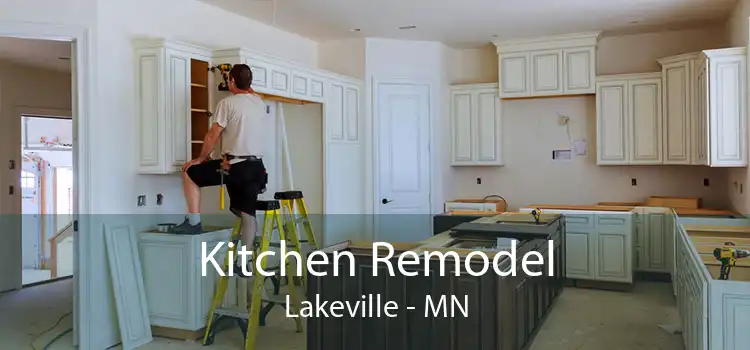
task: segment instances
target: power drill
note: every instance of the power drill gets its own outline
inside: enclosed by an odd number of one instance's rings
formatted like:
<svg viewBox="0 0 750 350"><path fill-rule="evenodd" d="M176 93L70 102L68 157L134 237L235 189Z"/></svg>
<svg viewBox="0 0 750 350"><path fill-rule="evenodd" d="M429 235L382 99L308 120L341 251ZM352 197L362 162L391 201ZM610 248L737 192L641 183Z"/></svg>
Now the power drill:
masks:
<svg viewBox="0 0 750 350"><path fill-rule="evenodd" d="M542 213L541 209L536 209L531 211L531 214L534 218L535 222L537 225L540 224L540 217Z"/></svg>
<svg viewBox="0 0 750 350"><path fill-rule="evenodd" d="M232 64L226 63L222 63L224 64L219 64L216 66L209 68L213 72L218 69L220 71L223 78L223 82L220 82L218 86L218 90L221 91L229 91L228 80L228 75L232 68Z"/></svg>
<svg viewBox="0 0 750 350"><path fill-rule="evenodd" d="M721 266L719 280L728 280L731 269L734 265L735 267L737 259L740 259L750 257L750 250L732 248L736 244L732 242L725 242L724 246L720 248L715 248L713 254L716 259L721 262Z"/></svg>

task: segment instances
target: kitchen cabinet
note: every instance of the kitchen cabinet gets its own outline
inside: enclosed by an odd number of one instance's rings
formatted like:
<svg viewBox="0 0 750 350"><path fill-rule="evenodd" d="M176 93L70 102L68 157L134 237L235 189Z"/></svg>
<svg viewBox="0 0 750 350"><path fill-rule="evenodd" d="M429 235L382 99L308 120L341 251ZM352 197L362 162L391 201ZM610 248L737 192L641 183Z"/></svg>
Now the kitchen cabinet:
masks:
<svg viewBox="0 0 750 350"><path fill-rule="evenodd" d="M541 208L545 214L562 214L565 219L566 245L566 277L570 279L590 280L633 284L634 258L635 254L633 241L635 233L635 212L618 212L571 210L553 210ZM529 212L535 208L519 208L520 212Z"/></svg>
<svg viewBox="0 0 750 350"><path fill-rule="evenodd" d="M499 67L499 97L504 98L537 97L562 95L595 94L596 60L596 49L599 38L601 32L589 32L543 37L531 38L494 42L497 48Z"/></svg>
<svg viewBox="0 0 750 350"><path fill-rule="evenodd" d="M671 208L640 207L635 209L638 214L636 221L636 239L634 240L635 246L635 270L640 271L663 273L671 273L672 260L674 250L673 245L674 240L673 236Z"/></svg>
<svg viewBox="0 0 750 350"><path fill-rule="evenodd" d="M665 58L658 61L662 66L664 109L664 164L677 164L706 165L714 167L742 167L747 166L746 65L746 47L710 50Z"/></svg>
<svg viewBox="0 0 750 350"><path fill-rule="evenodd" d="M207 67L210 61L211 52L189 45L163 40L150 39L146 40L140 39L134 42L135 50L135 94L138 166L139 172L143 174L166 174L179 171L184 163L191 159L194 144L198 145L192 135L208 129L208 87L209 83Z"/></svg>
<svg viewBox="0 0 750 350"><path fill-rule="evenodd" d="M661 164L663 160L662 145L662 84L661 73L646 73L603 76L597 78L596 88L597 94L596 100L597 122L597 164L602 165L649 164Z"/></svg>
<svg viewBox="0 0 750 350"><path fill-rule="evenodd" d="M217 283L220 277L215 268L210 263L205 266L207 274L203 275L201 262L203 244L206 243L206 251L210 253L218 244L230 242L231 229L211 229L207 227L207 232L199 235L177 235L153 231L139 232L138 237L138 246L144 284L151 325L196 332L205 326ZM215 255L217 262L222 265L227 250L226 243Z"/></svg>
<svg viewBox="0 0 750 350"><path fill-rule="evenodd" d="M451 100L451 166L499 166L503 165L502 149L502 134L503 136L501 105L499 97L497 84L472 84L450 86Z"/></svg>

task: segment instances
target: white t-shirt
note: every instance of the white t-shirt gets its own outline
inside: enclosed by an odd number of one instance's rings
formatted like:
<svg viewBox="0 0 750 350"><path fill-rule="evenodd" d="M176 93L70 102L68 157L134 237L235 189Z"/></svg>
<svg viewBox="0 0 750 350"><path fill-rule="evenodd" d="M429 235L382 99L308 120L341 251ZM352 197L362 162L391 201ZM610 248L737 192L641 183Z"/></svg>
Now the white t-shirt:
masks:
<svg viewBox="0 0 750 350"><path fill-rule="evenodd" d="M266 105L258 94L238 94L224 98L218 103L216 112L212 118L212 122L218 123L224 129L218 144L213 151L211 158L218 159L223 154L229 154L237 156L246 156L253 155L259 157L263 157L263 135L265 130L264 121L266 113Z"/></svg>

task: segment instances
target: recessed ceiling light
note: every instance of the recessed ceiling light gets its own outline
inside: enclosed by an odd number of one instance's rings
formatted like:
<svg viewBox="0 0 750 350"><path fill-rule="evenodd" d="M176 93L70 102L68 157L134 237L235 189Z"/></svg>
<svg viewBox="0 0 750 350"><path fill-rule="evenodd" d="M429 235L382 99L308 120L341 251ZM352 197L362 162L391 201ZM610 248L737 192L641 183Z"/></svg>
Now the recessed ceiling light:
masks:
<svg viewBox="0 0 750 350"><path fill-rule="evenodd" d="M361 29L357 28L353 28L349 30L352 32L357 32L361 31Z"/></svg>
<svg viewBox="0 0 750 350"><path fill-rule="evenodd" d="M409 26L404 26L397 28L403 30L411 29L415 29L416 27L415 25L411 25Z"/></svg>
<svg viewBox="0 0 750 350"><path fill-rule="evenodd" d="M632 21L628 23L632 24L637 24L640 22L636 21Z"/></svg>
<svg viewBox="0 0 750 350"><path fill-rule="evenodd" d="M58 57L58 59L63 60L68 60L71 58L69 57Z"/></svg>

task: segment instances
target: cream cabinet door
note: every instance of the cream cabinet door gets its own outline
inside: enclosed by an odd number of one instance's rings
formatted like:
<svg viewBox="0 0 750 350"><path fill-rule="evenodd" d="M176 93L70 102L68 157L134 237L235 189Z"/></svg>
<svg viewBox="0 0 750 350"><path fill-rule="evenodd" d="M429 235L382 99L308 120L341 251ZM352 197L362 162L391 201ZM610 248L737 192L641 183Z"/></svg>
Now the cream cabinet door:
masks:
<svg viewBox="0 0 750 350"><path fill-rule="evenodd" d="M539 51L534 51L530 53L531 69L532 95L545 95L562 94L563 92L562 50L541 50Z"/></svg>
<svg viewBox="0 0 750 350"><path fill-rule="evenodd" d="M746 60L744 55L730 55L732 56L709 58L709 93L710 123L711 127L710 134L710 165L715 166L747 166L746 98Z"/></svg>
<svg viewBox="0 0 750 350"><path fill-rule="evenodd" d="M691 164L691 132L690 128L691 110L690 68L691 64L690 59L663 65L664 111L664 164Z"/></svg>
<svg viewBox="0 0 750 350"><path fill-rule="evenodd" d="M586 94L595 93L595 62L595 48L591 47L580 47L582 48L563 49L563 63L564 91L568 94Z"/></svg>
<svg viewBox="0 0 750 350"><path fill-rule="evenodd" d="M628 80L612 81L597 83L597 95L596 99L597 121L597 164L602 165L629 164L628 131Z"/></svg>
<svg viewBox="0 0 750 350"><path fill-rule="evenodd" d="M629 81L628 97L630 121L629 126L630 164L661 164L663 160L662 155L662 96L661 79L641 79Z"/></svg>
<svg viewBox="0 0 750 350"><path fill-rule="evenodd" d="M473 159L473 121L472 115L473 107L473 94L471 90L451 91L451 132L452 136L451 149L451 153L452 165L470 164Z"/></svg>
<svg viewBox="0 0 750 350"><path fill-rule="evenodd" d="M500 97L504 98L509 97L522 97L531 95L530 83L528 80L530 73L529 53L525 53L499 54L500 67L499 67Z"/></svg>

